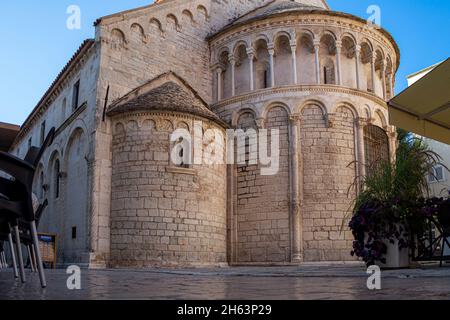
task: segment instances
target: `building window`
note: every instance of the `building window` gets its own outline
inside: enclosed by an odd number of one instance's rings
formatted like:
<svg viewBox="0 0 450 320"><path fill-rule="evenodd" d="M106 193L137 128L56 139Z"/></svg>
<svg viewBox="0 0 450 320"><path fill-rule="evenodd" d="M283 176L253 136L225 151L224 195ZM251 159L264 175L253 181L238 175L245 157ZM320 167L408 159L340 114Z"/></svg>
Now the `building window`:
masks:
<svg viewBox="0 0 450 320"><path fill-rule="evenodd" d="M75 84L73 88L73 96L72 105L72 109L75 110L79 107L79 103L80 85L80 80L78 80Z"/></svg>
<svg viewBox="0 0 450 320"><path fill-rule="evenodd" d="M326 84L336 84L335 73L334 62L330 59L329 59L325 62L325 66L323 68L323 83Z"/></svg>
<svg viewBox="0 0 450 320"><path fill-rule="evenodd" d="M381 128L377 126L373 125L367 125L364 129L364 135L365 157L365 164L367 167L367 174L371 174L370 173L376 165L383 161L390 161L389 150L389 140L387 135L385 131Z"/></svg>
<svg viewBox="0 0 450 320"><path fill-rule="evenodd" d="M437 182L441 182L446 180L444 169L444 167L440 165L435 165L437 166L434 166L428 176L428 182L432 183Z"/></svg>
<svg viewBox="0 0 450 320"><path fill-rule="evenodd" d="M32 145L32 137L30 137L28 141L28 149L31 149Z"/></svg>
<svg viewBox="0 0 450 320"><path fill-rule="evenodd" d="M174 142L171 149L173 153L171 153L171 161L176 167L183 168L190 168L191 158L191 154L189 151L190 146L190 142L189 142L181 137L176 141Z"/></svg>
<svg viewBox="0 0 450 320"><path fill-rule="evenodd" d="M55 177L54 185L55 199L58 199L60 195L60 175L61 177L60 168L60 164L59 160L56 160L55 163L55 167L54 171Z"/></svg>
<svg viewBox="0 0 450 320"><path fill-rule="evenodd" d="M43 121L42 125L41 123L40 139L40 145L42 146L44 142L45 138L46 130L46 121Z"/></svg>
<svg viewBox="0 0 450 320"><path fill-rule="evenodd" d="M72 228L72 239L74 239L74 241L77 237L77 228L78 227L74 226Z"/></svg>

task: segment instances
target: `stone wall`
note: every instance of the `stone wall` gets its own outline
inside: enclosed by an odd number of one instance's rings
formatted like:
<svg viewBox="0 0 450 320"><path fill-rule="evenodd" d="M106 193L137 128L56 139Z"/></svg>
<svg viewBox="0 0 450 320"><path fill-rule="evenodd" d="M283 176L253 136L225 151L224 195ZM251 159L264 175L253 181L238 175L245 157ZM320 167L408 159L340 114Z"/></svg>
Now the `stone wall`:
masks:
<svg viewBox="0 0 450 320"><path fill-rule="evenodd" d="M271 176L261 176L260 165L237 165L237 243L237 263L282 263L290 261L289 201L289 175L288 171L289 155L288 130L288 114L282 107L275 107L268 111L266 129L278 129L280 133L280 168L278 174ZM238 127L245 130L256 127L255 119L252 113L248 112L242 114L238 121Z"/></svg>
<svg viewBox="0 0 450 320"><path fill-rule="evenodd" d="M301 208L303 220L304 261L343 261L351 259L350 253L352 246L353 237L347 226L350 204L355 195L354 190L348 194L348 190L355 178L355 144L354 117L352 112L347 108L339 107L334 115L327 122L322 108L317 105L309 105L303 108L301 126L301 145L303 165L303 200Z"/></svg>
<svg viewBox="0 0 450 320"><path fill-rule="evenodd" d="M99 46L93 44L85 54L80 56L74 55L75 59L70 62L63 78L56 83L53 94L49 95L47 102L41 107L41 111L31 118L26 125L29 129L10 151L21 158L27 154L29 139L32 146L40 146L42 124L45 120L45 137L53 126L57 129L53 144L44 153L37 169L33 186L33 191L42 203L47 198L48 204L39 223L38 232L55 234L57 236L58 264L69 264L78 263L82 265L89 265L90 259L92 232L91 226L92 216L92 191L93 177L91 167L94 157L94 138L91 134L95 127L95 116L97 108L97 84L99 73ZM80 80L80 91L78 108L74 109L72 105L74 84ZM56 162L60 165L59 195L56 194ZM76 228L76 237L72 237L72 228Z"/></svg>
<svg viewBox="0 0 450 320"><path fill-rule="evenodd" d="M175 0L113 15L100 20L96 28L96 40L100 48L99 75L96 87L97 91L96 127L94 137L95 160L92 166L93 183L92 208L92 249L95 253L91 259L97 264L101 264L108 260L109 250L111 188L111 161L112 128L109 119L103 120L103 108L106 102L110 103L162 73L173 71L188 81L207 103L212 101L212 73L210 69L210 49L205 37L219 30L233 19L271 0L248 0L239 2L222 0Z"/></svg>
<svg viewBox="0 0 450 320"><path fill-rule="evenodd" d="M114 118L112 187L111 236L111 266L153 266L214 265L226 262L226 165L194 165L190 168L178 168L169 164L169 135L175 127L192 128L193 117L159 114L137 114ZM205 120L204 129L211 127L221 129L216 125Z"/></svg>

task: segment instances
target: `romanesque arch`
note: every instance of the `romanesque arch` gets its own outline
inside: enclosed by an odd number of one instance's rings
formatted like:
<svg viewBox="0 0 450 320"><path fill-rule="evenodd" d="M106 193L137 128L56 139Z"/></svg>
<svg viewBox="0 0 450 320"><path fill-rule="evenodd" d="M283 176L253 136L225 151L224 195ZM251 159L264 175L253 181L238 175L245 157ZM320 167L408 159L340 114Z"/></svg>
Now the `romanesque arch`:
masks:
<svg viewBox="0 0 450 320"><path fill-rule="evenodd" d="M297 52L297 68L298 80L300 84L309 84L316 83L315 57L314 56L314 34L310 31L304 30L299 33L298 39Z"/></svg>
<svg viewBox="0 0 450 320"><path fill-rule="evenodd" d="M290 43L290 39L289 34L282 32L276 35L274 43L275 53L274 63L275 65L275 86L289 85L293 83L292 73L287 71L293 70L292 61L292 55Z"/></svg>
<svg viewBox="0 0 450 320"><path fill-rule="evenodd" d="M320 61L320 83L325 84L337 84L336 54L336 40L335 35L329 32L325 32L320 39L320 47L319 51Z"/></svg>
<svg viewBox="0 0 450 320"><path fill-rule="evenodd" d="M374 93L374 81L372 73L373 55L373 48L371 42L368 40L364 40L361 44L360 62L361 68L360 73L360 77L361 89L370 92Z"/></svg>
<svg viewBox="0 0 450 320"><path fill-rule="evenodd" d="M236 46L234 50L235 76L235 94L238 95L250 91L250 62L249 57L247 53L247 44L243 42L239 42Z"/></svg>
<svg viewBox="0 0 450 320"><path fill-rule="evenodd" d="M375 71L374 88L374 93L380 97L384 97L384 92L385 88L383 88L385 79L385 56L383 51L381 48L377 48L374 53L374 67Z"/></svg>
<svg viewBox="0 0 450 320"><path fill-rule="evenodd" d="M151 33L152 34L154 34L154 32L153 30L157 30L159 33L159 35L163 35L164 31L164 30L161 23L158 19L153 17L153 18L150 19L150 27L153 29Z"/></svg>
<svg viewBox="0 0 450 320"><path fill-rule="evenodd" d="M231 84L232 80L231 75L231 67L229 59L230 52L226 50L222 50L219 57L219 63L222 69L222 71L220 77L221 77L220 86L221 97L224 98L228 98L232 96L232 91Z"/></svg>
<svg viewBox="0 0 450 320"><path fill-rule="evenodd" d="M269 61L268 44L267 39L263 37L259 37L253 44L253 48L255 53L254 68L254 74L255 88L256 90L270 87L270 68Z"/></svg>
<svg viewBox="0 0 450 320"><path fill-rule="evenodd" d="M182 18L183 22L187 22L185 23L190 24L192 25L196 23L195 22L194 16L190 10L186 9L185 8L182 12Z"/></svg>
<svg viewBox="0 0 450 320"><path fill-rule="evenodd" d="M393 81L395 75L394 74L394 68L391 57L388 55L386 59L386 64L385 79L385 83L386 99L390 99L394 96Z"/></svg>
<svg viewBox="0 0 450 320"><path fill-rule="evenodd" d="M351 34L344 34L341 40L342 45L341 54L341 71L342 85L348 87L355 88L357 87L356 78L356 41Z"/></svg>
<svg viewBox="0 0 450 320"><path fill-rule="evenodd" d="M167 24L168 28L173 31L179 31L181 30L181 26L180 25L178 19L174 14L171 13L166 16Z"/></svg>
<svg viewBox="0 0 450 320"><path fill-rule="evenodd" d="M123 31L117 28L116 28L111 31L111 44L113 48L121 48L125 47L126 43L126 40L125 35Z"/></svg>
<svg viewBox="0 0 450 320"><path fill-rule="evenodd" d="M130 28L131 32L131 37L135 42L139 43L146 42L146 37L144 29L139 23L133 23Z"/></svg>
<svg viewBox="0 0 450 320"><path fill-rule="evenodd" d="M66 184L65 185L65 194L72 195L66 199L64 203L64 216L62 242L63 255L65 260L74 261L80 259L80 254L87 252L88 236L88 166L87 161L88 151L88 142L86 133L82 128L78 127L74 129L69 137L67 145L65 149L64 163Z"/></svg>
<svg viewBox="0 0 450 320"><path fill-rule="evenodd" d="M198 5L197 7L197 11L201 17L202 20L204 21L208 21L209 19L208 11L207 11L206 7L202 5Z"/></svg>

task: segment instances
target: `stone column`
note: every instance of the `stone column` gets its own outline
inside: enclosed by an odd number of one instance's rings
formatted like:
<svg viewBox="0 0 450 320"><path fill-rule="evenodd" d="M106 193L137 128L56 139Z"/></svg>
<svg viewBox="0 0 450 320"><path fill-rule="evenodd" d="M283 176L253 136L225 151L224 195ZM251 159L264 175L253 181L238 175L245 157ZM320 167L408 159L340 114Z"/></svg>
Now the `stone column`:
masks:
<svg viewBox="0 0 450 320"><path fill-rule="evenodd" d="M221 67L219 67L216 69L217 77L217 101L218 101L222 100L223 95L222 88L222 75L223 71Z"/></svg>
<svg viewBox="0 0 450 320"><path fill-rule="evenodd" d="M360 61L361 47L360 45L356 45L355 49L356 67L356 77L357 89L361 89L360 71Z"/></svg>
<svg viewBox="0 0 450 320"><path fill-rule="evenodd" d="M249 75L250 87L250 91L253 91L254 89L254 57L255 57L253 49L247 49L247 53L249 61Z"/></svg>
<svg viewBox="0 0 450 320"><path fill-rule="evenodd" d="M337 81L336 81L338 85L342 85L342 80L341 61L341 57L342 41L338 40L337 42L336 40L336 65L337 77Z"/></svg>
<svg viewBox="0 0 450 320"><path fill-rule="evenodd" d="M275 87L275 77L274 68L275 70L274 61L274 55L275 53L274 46L273 44L269 44L268 49L269 57L270 75L270 85L271 87Z"/></svg>
<svg viewBox="0 0 450 320"><path fill-rule="evenodd" d="M367 119L363 118L359 118L354 122L356 122L357 138L357 153L358 171L360 180L359 183L358 187L362 186L361 185L362 179L366 174L365 153L364 133L364 129L367 124Z"/></svg>
<svg viewBox="0 0 450 320"><path fill-rule="evenodd" d="M231 66L231 96L235 96L235 71L236 61L234 56L232 55L230 55L229 58L229 62Z"/></svg>
<svg viewBox="0 0 450 320"><path fill-rule="evenodd" d="M314 40L314 44L315 58L316 79L317 84L321 84L321 80L320 63L320 58L319 54L320 46L320 41L318 40Z"/></svg>
<svg viewBox="0 0 450 320"><path fill-rule="evenodd" d="M396 161L397 140L397 132L395 127L391 126L387 128L386 127L389 140L389 146L390 158L392 162Z"/></svg>
<svg viewBox="0 0 450 320"><path fill-rule="evenodd" d="M375 93L375 85L376 73L375 68L376 56L373 52L372 55L371 64L371 68L372 86L372 92Z"/></svg>
<svg viewBox="0 0 450 320"><path fill-rule="evenodd" d="M290 43L291 52L292 58L292 66L293 80L293 84L298 85L297 64L296 52L297 46L295 41Z"/></svg>
<svg viewBox="0 0 450 320"><path fill-rule="evenodd" d="M391 91L391 97L389 98L393 98L395 96L394 89L394 73L391 73L389 79L389 84Z"/></svg>
<svg viewBox="0 0 450 320"><path fill-rule="evenodd" d="M301 153L299 146L299 140L300 116L298 115L292 115L290 119L290 172L291 194L290 198L291 206L290 204L291 209L292 255L291 262L299 262L303 261L302 238L302 219L300 209L301 202L299 192L299 153Z"/></svg>
<svg viewBox="0 0 450 320"><path fill-rule="evenodd" d="M383 60L383 63L381 67L381 72L382 88L383 90L382 89L384 99L386 100L389 98L387 98L386 81L386 60Z"/></svg>

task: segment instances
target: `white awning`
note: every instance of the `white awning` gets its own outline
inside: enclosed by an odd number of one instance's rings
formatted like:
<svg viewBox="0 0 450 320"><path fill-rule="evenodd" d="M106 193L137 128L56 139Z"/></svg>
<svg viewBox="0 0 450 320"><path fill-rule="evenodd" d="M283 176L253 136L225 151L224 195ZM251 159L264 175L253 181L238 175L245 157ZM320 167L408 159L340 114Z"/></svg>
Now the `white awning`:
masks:
<svg viewBox="0 0 450 320"><path fill-rule="evenodd" d="M450 57L425 76L388 102L389 108L390 124L425 137L430 138L450 145Z"/></svg>

